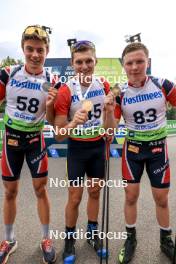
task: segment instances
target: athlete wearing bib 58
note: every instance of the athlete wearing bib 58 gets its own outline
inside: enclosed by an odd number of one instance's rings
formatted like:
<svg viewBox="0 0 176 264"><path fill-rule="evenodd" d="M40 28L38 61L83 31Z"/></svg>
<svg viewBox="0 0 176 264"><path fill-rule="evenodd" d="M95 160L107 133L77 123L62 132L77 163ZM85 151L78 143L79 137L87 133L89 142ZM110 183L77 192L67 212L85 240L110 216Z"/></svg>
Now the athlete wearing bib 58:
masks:
<svg viewBox="0 0 176 264"><path fill-rule="evenodd" d="M5 132L3 144L2 161L2 177L5 190L4 208L5 239L0 246L0 263L6 263L10 254L16 250L17 246L17 242L14 237L13 226L16 215L16 199L18 192L19 180L22 167L25 157L33 179L33 185L37 200L38 212L43 232L43 238L40 245L43 255L43 263L53 263L56 258L55 251L49 238L49 215L50 209L47 191L46 189L48 169L48 160L43 135L41 131L44 125L44 120L46 111L46 107L52 108L57 94L57 90L53 88L49 88L47 92L43 89L45 83L50 81L49 73L44 70L43 66L47 55L49 51L49 36L46 27L36 25L28 26L23 33L21 44L25 58L25 65L6 68L0 72L0 101L6 96L6 103L4 119L5 127Z"/></svg>
<svg viewBox="0 0 176 264"><path fill-rule="evenodd" d="M146 75L149 55L148 49L141 43L131 43L124 50L122 56L123 65L128 78L128 84L124 85L121 95L116 98L119 113L118 118L123 115L127 129L127 135L123 149L122 164L122 171L123 179L127 180L128 185L125 189L125 212L126 228L128 235L127 239L123 247L118 256L119 263L128 263L132 259L137 245L136 234L137 202L139 195L140 182L145 166L151 184L152 192L156 207L156 215L160 230L160 246L162 251L172 260L174 251L174 244L171 238L171 230L169 221L168 195L170 183L170 172L166 139L167 133L166 128L167 124L166 119L167 102L176 107L176 86L171 82L165 79L161 79Z"/></svg>
<svg viewBox="0 0 176 264"><path fill-rule="evenodd" d="M63 259L65 264L70 264L75 262L75 240L73 235L76 230L76 224L78 216L78 211L83 192L83 187L81 184L86 173L90 183L88 189L88 201L87 205L88 223L87 228L88 236L87 241L95 250L98 256L106 257L107 253L105 249L101 249L100 241L98 235L93 235L94 231L98 229L98 217L99 207L100 187L98 183L100 178L104 178L105 172L105 143L102 134L99 133L101 128L114 128L116 124L114 117L114 99L108 83L93 75L96 62L95 47L93 43L89 41L79 41L71 47L72 65L76 74L71 80L60 88L58 92L58 96L55 105L55 111L56 115L54 121L55 127L59 128L56 139L61 140L68 136L67 173L68 179L71 185L68 189L69 195L65 213L66 217L66 232L67 236L65 240L65 246L63 254ZM47 117L53 122L51 112ZM92 184L94 178L97 178L95 185ZM64 127L66 135L61 134Z"/></svg>

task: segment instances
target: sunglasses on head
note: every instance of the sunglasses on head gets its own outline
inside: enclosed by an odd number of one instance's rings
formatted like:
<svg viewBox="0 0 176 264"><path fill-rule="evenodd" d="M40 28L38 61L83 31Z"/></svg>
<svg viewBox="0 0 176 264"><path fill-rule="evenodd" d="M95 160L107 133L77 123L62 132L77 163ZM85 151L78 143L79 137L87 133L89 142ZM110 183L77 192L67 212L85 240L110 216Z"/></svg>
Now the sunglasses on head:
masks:
<svg viewBox="0 0 176 264"><path fill-rule="evenodd" d="M71 51L72 53L77 51L78 50L83 47L91 48L91 49L95 50L95 46L91 41L85 40L81 40L83 41L78 41L71 46Z"/></svg>
<svg viewBox="0 0 176 264"><path fill-rule="evenodd" d="M51 29L48 27L36 25L32 26L29 26L24 30L23 35L31 35L36 34L41 37L44 38L48 38L49 40L49 35L47 34L51 34Z"/></svg>

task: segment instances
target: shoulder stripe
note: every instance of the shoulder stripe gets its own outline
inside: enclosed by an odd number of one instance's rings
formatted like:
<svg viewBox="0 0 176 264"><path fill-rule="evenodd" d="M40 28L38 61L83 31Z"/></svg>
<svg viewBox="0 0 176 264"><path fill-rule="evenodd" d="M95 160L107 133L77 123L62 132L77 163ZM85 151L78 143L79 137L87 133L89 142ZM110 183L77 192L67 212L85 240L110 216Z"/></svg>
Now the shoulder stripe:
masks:
<svg viewBox="0 0 176 264"><path fill-rule="evenodd" d="M172 91L174 87L174 83L171 82L166 79L165 79L162 86L167 96L169 96L169 95Z"/></svg>

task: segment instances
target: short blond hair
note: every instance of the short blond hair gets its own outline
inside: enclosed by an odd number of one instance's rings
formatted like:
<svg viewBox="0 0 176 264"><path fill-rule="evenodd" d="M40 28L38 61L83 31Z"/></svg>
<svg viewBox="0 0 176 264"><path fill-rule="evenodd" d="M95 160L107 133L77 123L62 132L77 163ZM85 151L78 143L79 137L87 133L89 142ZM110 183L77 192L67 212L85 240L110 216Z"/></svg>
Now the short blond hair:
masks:
<svg viewBox="0 0 176 264"><path fill-rule="evenodd" d="M38 32L37 28L44 30L42 26L36 25L30 27L34 27L35 28L36 26L36 30L31 34L27 34L25 33L26 29L28 29L30 26L27 27L24 31L22 35L21 44L22 49L24 46L24 42L28 40L38 40L42 41L47 45L45 46L49 47L50 39L48 34L46 30L45 33L46 31L46 37L42 36L40 36L40 34Z"/></svg>

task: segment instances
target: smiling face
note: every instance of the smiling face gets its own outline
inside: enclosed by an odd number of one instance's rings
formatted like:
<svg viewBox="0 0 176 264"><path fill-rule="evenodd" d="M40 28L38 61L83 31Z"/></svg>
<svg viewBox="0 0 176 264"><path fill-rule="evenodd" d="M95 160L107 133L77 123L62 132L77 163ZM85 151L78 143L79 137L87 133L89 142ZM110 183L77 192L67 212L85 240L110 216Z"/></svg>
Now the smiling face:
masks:
<svg viewBox="0 0 176 264"><path fill-rule="evenodd" d="M123 58L123 65L128 78L129 82L136 86L140 86L143 81L145 80L146 76L147 68L149 63L148 58L148 57L144 51L145 50L140 49L139 50L133 51L126 53L124 57Z"/></svg>
<svg viewBox="0 0 176 264"><path fill-rule="evenodd" d="M25 61L27 70L31 73L36 74L42 71L43 70L43 66L47 55L49 51L48 46L43 42L45 41L34 39L31 39L24 41L23 48L23 52L25 57Z"/></svg>
<svg viewBox="0 0 176 264"><path fill-rule="evenodd" d="M79 79L80 83L81 84L88 87L90 84L92 80L92 75L94 72L96 61L95 53L93 50L89 49L87 51L75 52L72 58L72 65L74 69L76 74L79 75Z"/></svg>

